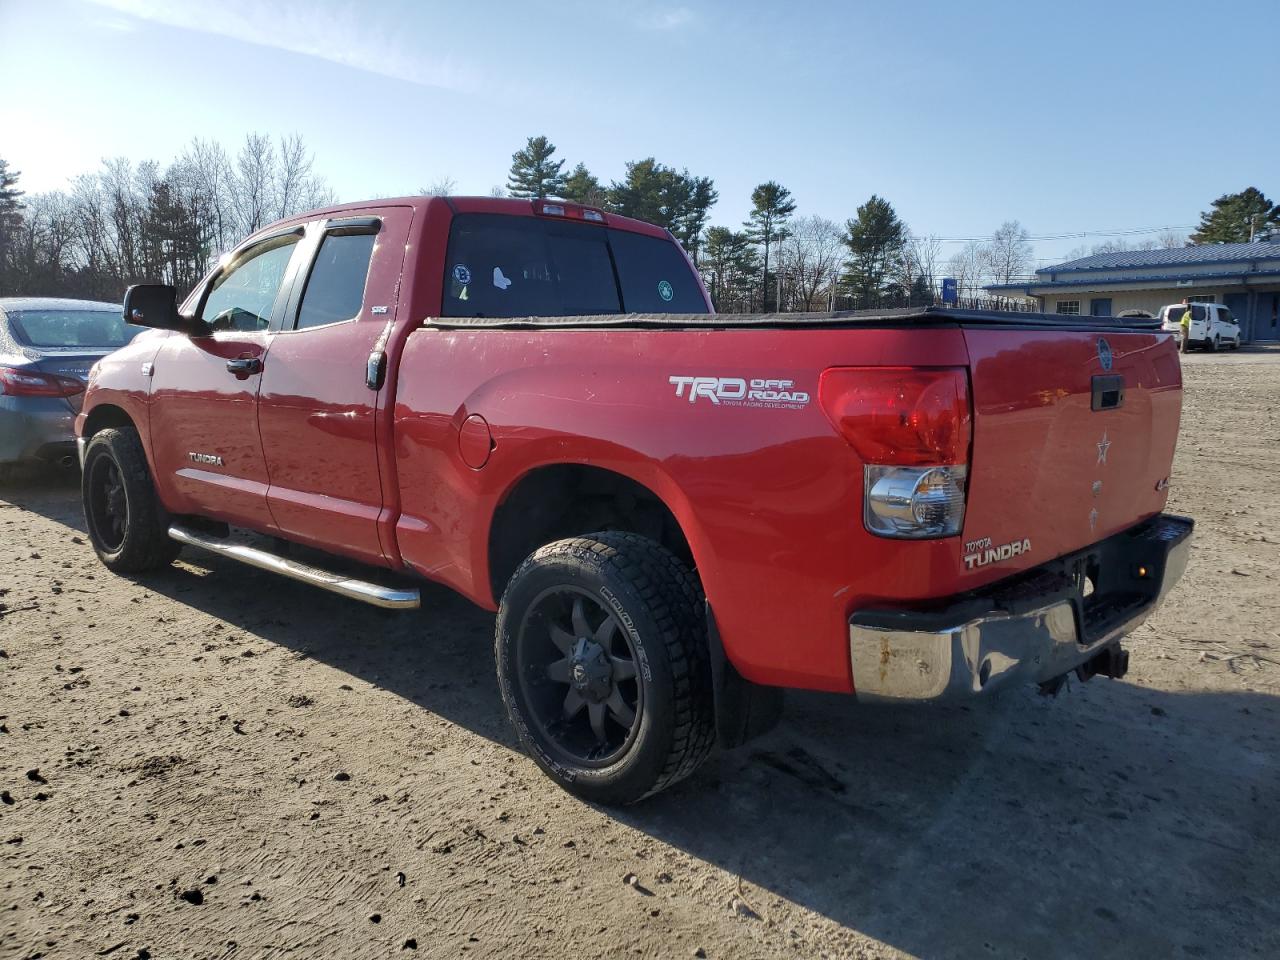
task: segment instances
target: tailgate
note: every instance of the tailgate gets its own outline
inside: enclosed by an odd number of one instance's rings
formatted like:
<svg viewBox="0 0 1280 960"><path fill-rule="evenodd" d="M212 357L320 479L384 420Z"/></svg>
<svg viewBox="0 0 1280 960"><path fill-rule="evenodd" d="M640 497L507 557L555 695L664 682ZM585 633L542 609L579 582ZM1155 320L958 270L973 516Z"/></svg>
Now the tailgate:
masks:
<svg viewBox="0 0 1280 960"><path fill-rule="evenodd" d="M970 357L974 420L967 504L961 553L962 572L971 585L978 585L1088 546L1163 510L1181 411L1181 372L1174 339L1167 334L1116 331L1005 329L964 329Z"/></svg>

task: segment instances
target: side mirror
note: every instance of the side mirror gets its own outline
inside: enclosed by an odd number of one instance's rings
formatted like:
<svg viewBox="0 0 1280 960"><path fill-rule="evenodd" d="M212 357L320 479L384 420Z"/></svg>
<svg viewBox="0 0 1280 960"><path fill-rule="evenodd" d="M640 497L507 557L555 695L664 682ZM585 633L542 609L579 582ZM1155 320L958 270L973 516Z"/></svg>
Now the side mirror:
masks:
<svg viewBox="0 0 1280 960"><path fill-rule="evenodd" d="M155 284L131 285L126 292L123 303L123 316L126 323L150 328L172 330L191 336L207 336L212 332L208 324L201 320L182 316L177 309L175 288L169 285Z"/></svg>

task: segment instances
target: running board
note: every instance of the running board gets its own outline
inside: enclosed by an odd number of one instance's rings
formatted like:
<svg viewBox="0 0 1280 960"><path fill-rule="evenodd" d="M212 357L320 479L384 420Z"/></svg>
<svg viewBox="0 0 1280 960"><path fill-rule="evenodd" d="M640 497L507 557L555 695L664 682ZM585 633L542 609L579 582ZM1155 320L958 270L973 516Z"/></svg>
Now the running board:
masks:
<svg viewBox="0 0 1280 960"><path fill-rule="evenodd" d="M275 555L269 552L245 545L229 543L174 524L167 530L170 537L181 544L195 547L315 586L333 593L383 608L396 609L413 609L420 607L420 591L416 589L396 589L342 576Z"/></svg>

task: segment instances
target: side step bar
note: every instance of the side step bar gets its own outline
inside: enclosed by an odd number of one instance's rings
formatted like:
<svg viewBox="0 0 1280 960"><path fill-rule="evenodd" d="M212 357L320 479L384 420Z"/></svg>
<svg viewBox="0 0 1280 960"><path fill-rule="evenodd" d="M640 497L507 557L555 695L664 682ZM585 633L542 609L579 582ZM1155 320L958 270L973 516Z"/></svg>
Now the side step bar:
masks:
<svg viewBox="0 0 1280 960"><path fill-rule="evenodd" d="M229 543L174 524L167 530L170 537L181 544L195 547L315 586L333 593L383 608L396 609L413 609L420 607L420 591L416 589L396 589L338 575L249 546Z"/></svg>

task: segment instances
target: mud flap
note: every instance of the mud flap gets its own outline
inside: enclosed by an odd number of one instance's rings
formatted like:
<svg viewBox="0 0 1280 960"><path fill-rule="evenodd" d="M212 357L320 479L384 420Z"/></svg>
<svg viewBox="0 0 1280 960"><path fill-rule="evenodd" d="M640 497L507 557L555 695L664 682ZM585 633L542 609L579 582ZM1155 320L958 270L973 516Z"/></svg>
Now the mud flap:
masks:
<svg viewBox="0 0 1280 960"><path fill-rule="evenodd" d="M783 709L783 688L756 684L743 678L729 660L724 650L711 606L707 603L706 614L713 686L717 743L722 749L732 749L768 732L778 723Z"/></svg>

